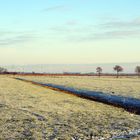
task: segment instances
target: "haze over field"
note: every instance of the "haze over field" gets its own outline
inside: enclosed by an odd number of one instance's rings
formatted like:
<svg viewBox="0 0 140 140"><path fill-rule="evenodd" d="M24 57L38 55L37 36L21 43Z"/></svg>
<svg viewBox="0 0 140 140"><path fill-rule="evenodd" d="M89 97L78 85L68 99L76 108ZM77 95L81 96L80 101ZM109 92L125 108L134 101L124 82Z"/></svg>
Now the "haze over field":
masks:
<svg viewBox="0 0 140 140"><path fill-rule="evenodd" d="M140 48L140 0L1 0L0 3L0 140L63 140L106 140L123 139L140 140ZM66 74L37 74L39 73L64 73ZM98 73L93 75L86 75L89 73ZM67 73L78 73L72 75Z"/></svg>
<svg viewBox="0 0 140 140"><path fill-rule="evenodd" d="M139 62L140 58L140 39L140 7L139 9L140 1L138 0L72 0L68 1L48 0L5 0L0 3L0 64L5 65L9 65L52 64L82 64L105 63L112 63L116 62L120 63L125 62L132 63Z"/></svg>
<svg viewBox="0 0 140 140"><path fill-rule="evenodd" d="M96 73L96 69L99 65L100 66L103 68L103 73L116 73L113 69L113 67L117 64L121 65L124 69L125 70L121 73L135 73L135 67L140 64L140 63L136 62L138 63L108 63L100 64L102 63L98 64L51 64L29 65L17 65L3 66L6 68L10 71L15 72L13 71L20 72L28 72L45 73L57 73L70 72L74 72L89 73L93 72Z"/></svg>

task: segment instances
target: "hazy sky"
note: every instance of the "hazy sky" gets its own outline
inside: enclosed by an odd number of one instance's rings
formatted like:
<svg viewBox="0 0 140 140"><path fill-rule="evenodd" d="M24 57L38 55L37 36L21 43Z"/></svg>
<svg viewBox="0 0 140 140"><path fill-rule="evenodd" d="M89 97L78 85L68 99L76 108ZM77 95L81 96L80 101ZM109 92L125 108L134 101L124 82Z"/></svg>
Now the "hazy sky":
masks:
<svg viewBox="0 0 140 140"><path fill-rule="evenodd" d="M140 0L0 0L0 64L58 64L71 63L73 64L78 63L82 64L99 63L128 62L136 62L140 61Z"/></svg>

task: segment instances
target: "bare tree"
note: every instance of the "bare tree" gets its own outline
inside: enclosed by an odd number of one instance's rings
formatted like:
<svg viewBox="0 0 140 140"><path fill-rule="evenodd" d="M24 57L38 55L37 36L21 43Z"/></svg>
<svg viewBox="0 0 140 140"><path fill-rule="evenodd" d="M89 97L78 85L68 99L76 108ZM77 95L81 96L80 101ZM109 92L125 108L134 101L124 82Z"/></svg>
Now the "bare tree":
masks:
<svg viewBox="0 0 140 140"><path fill-rule="evenodd" d="M101 67L97 67L96 69L96 73L97 72L99 77L100 77L102 72L102 68Z"/></svg>
<svg viewBox="0 0 140 140"><path fill-rule="evenodd" d="M136 66L135 71L137 74L139 78L140 76L140 66Z"/></svg>
<svg viewBox="0 0 140 140"><path fill-rule="evenodd" d="M117 73L117 79L119 76L119 72L122 72L123 70L123 68L121 66L117 65L113 68Z"/></svg>
<svg viewBox="0 0 140 140"><path fill-rule="evenodd" d="M7 69L0 67L0 74L6 73L7 71Z"/></svg>

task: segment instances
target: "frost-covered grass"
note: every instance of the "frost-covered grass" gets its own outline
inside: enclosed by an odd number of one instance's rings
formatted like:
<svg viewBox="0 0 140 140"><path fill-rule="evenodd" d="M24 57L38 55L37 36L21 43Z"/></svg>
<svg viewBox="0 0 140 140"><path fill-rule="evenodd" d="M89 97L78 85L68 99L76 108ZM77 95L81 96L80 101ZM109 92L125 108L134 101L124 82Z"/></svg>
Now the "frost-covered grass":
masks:
<svg viewBox="0 0 140 140"><path fill-rule="evenodd" d="M114 107L100 103L80 98L72 95L66 94L35 85L17 80L7 76L0 76L0 139L4 140L7 139L20 139L41 140L46 139L50 140L54 139L65 140L70 140L80 138L84 140L88 140L92 136L93 140L104 138L106 139L114 136L118 136L130 133L135 130L139 130L140 126L140 116L132 114L127 112L122 109ZM66 80L72 79L76 82L77 81L73 79L79 79L79 81L84 81L81 77L77 78L73 77L64 77L68 79ZM44 77L22 77L25 78L36 79L48 80ZM54 79L58 80L61 84L60 80L64 81L64 79L60 77L59 78L53 77L55 78L50 77L50 82ZM88 78L89 77L85 77L85 84Z"/></svg>
<svg viewBox="0 0 140 140"><path fill-rule="evenodd" d="M37 81L47 83L52 83L62 85L64 85L80 89L84 89L96 91L101 91L107 93L116 95L127 96L136 98L140 98L140 78L134 77L122 77L118 78L114 77L102 77L100 78L92 76L28 76L24 78Z"/></svg>

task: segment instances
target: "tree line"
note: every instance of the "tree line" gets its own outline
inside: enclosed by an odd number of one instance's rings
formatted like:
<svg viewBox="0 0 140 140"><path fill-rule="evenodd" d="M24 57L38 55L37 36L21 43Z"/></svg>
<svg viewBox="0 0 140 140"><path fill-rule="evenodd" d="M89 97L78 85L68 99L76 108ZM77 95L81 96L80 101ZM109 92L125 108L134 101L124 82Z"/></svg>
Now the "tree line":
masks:
<svg viewBox="0 0 140 140"><path fill-rule="evenodd" d="M2 67L0 67L0 74L4 74L8 72L7 69L6 69Z"/></svg>
<svg viewBox="0 0 140 140"><path fill-rule="evenodd" d="M122 66L116 65L117 66L113 67L113 70L116 71L116 77L118 78L119 77L119 73L123 71L124 70ZM9 73L8 71L8 70L2 67L0 67L0 74L8 74L8 72L10 75L10 71ZM96 73L97 72L99 77L100 77L103 71L102 67L97 67L96 69ZM139 78L140 76L140 66L136 66L135 71L138 76ZM14 72L13 71L13 73L14 73Z"/></svg>
<svg viewBox="0 0 140 140"><path fill-rule="evenodd" d="M117 66L113 67L114 71L116 71L117 75L116 73L118 79L119 76L119 73L123 71L124 70L122 66L116 65ZM99 77L100 77L103 70L102 67L97 67L96 69L96 73L97 72ZM136 66L135 71L138 76L139 78L140 76L140 66Z"/></svg>

